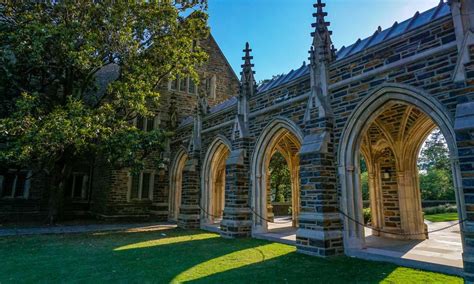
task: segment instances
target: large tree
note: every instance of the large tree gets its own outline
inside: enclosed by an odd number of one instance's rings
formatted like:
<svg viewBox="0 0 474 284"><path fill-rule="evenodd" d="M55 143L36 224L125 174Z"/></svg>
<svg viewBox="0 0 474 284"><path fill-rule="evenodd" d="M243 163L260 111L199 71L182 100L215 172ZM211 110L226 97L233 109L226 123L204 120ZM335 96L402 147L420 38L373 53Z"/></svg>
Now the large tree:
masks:
<svg viewBox="0 0 474 284"><path fill-rule="evenodd" d="M269 166L270 176L270 185L271 189L272 201L277 202L286 202L291 201L291 177L290 172L287 161L284 156L280 152L276 152L271 158Z"/></svg>
<svg viewBox="0 0 474 284"><path fill-rule="evenodd" d="M198 83L196 67L206 60L206 54L196 42L208 36L206 0L192 1L19 1L0 4L0 164L48 175L51 197L50 222L56 218L65 183L75 161L80 158L101 155L114 167L128 167L135 171L141 170L145 157L160 157L159 152L163 150L167 132L162 129L146 132L138 130L131 122L134 118L150 116L159 102L158 86L176 75L191 76Z"/></svg>
<svg viewBox="0 0 474 284"><path fill-rule="evenodd" d="M425 142L421 150L420 155L418 161L418 165L421 170L429 170L434 169L441 170L450 171L450 164L449 153L446 141L444 137L439 129L435 129L428 137Z"/></svg>
<svg viewBox="0 0 474 284"><path fill-rule="evenodd" d="M444 137L439 129L435 129L426 140L420 152L420 155L418 161L418 166L420 170L420 187L422 195L422 199L427 200L454 200L455 196L449 151Z"/></svg>

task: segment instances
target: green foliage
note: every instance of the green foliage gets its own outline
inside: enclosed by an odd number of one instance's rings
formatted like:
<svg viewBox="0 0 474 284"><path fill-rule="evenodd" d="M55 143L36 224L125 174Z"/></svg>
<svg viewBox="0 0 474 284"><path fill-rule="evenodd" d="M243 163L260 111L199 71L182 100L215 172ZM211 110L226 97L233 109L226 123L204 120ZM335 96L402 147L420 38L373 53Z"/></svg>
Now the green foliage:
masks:
<svg viewBox="0 0 474 284"><path fill-rule="evenodd" d="M425 173L421 172L419 176L420 180L420 186L422 195L422 199L427 200L455 200L455 195L451 171L448 171L440 169L430 169Z"/></svg>
<svg viewBox="0 0 474 284"><path fill-rule="evenodd" d="M449 152L444 138L439 129L435 129L426 141L420 153L420 156L418 160L418 166L421 171L419 173L420 183L420 187L422 194L422 199L427 200L455 200L455 195L451 167L449 157Z"/></svg>
<svg viewBox="0 0 474 284"><path fill-rule="evenodd" d="M275 202L287 202L291 201L291 177L287 162L283 155L277 152L271 158L269 167L270 173L271 199Z"/></svg>
<svg viewBox="0 0 474 284"><path fill-rule="evenodd" d="M445 205L440 205L431 207L423 208L423 212L427 215L430 215L444 213L457 213L457 206L454 204L443 204Z"/></svg>
<svg viewBox="0 0 474 284"><path fill-rule="evenodd" d="M130 2L78 1L33 1L5 2L0 5L0 145L0 164L46 172L55 179L53 187L62 185L76 158L99 154L116 167L129 167L135 171L142 169L144 158L153 157L157 165L169 133L162 129L145 132L138 129L131 123L135 117L146 117L152 115L159 103L159 93L156 88L163 85L168 79L180 74L190 76L197 81L196 69L207 58L207 54L195 42L208 37L206 0L185 4L176 4L172 1L136 1ZM109 72L112 67L116 67L114 72Z"/></svg>
<svg viewBox="0 0 474 284"><path fill-rule="evenodd" d="M368 173L366 170L365 172L361 172L360 179L361 177L361 181L362 195L363 200L368 200L370 199L369 192L368 177Z"/></svg>
<svg viewBox="0 0 474 284"><path fill-rule="evenodd" d="M425 142L425 144L420 152L420 156L418 160L418 165L419 169L429 171L427 170L435 169L449 171L450 167L449 152L447 147L446 142L444 137L439 129L435 129L430 135Z"/></svg>
<svg viewBox="0 0 474 284"><path fill-rule="evenodd" d="M51 171L59 161L70 160L82 154L99 152L106 155L109 161L121 166L140 168L144 157L153 152L162 150L167 133L161 129L148 133L140 131L130 123L136 116L150 116L160 100L157 88L167 77L185 73L197 79L196 67L206 59L206 54L195 42L208 36L207 15L200 8L185 18L179 16L190 8L205 7L196 5L176 5L166 2L118 2L110 3L89 1L75 2L66 1L37 3L27 1L14 4L0 4L0 88L2 107L0 111L0 142L5 143L0 153L0 162ZM114 81L103 87L105 94L101 94L97 79L98 74L112 65L118 66Z"/></svg>
<svg viewBox="0 0 474 284"><path fill-rule="evenodd" d="M369 207L367 208L363 208L363 212L364 224L367 224L371 222L371 208Z"/></svg>

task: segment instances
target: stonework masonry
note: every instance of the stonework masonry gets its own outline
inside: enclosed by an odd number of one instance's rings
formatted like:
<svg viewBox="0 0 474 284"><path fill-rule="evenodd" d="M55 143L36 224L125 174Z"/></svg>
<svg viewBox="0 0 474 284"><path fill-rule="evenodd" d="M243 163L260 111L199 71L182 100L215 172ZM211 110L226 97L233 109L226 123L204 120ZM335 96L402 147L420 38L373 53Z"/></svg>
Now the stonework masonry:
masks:
<svg viewBox="0 0 474 284"><path fill-rule="evenodd" d="M253 66L250 45L245 46L240 82L212 37L204 43L210 56L208 63L200 68L200 75L210 88L192 93L172 82L162 86L162 106L157 111L159 125L174 130L166 156L171 162L166 167L157 169L150 165L146 169L154 173L152 199L129 201L130 177L128 171L109 168L97 156L92 177L91 212L104 218L136 217L168 221L172 208L178 212L177 225L184 228L200 228L207 219L201 204L209 182L201 179L208 176L207 157L212 157L212 146L218 138L231 144L225 170L225 193L217 195L225 198L222 219L216 228L225 238L238 238L251 236L268 231L268 196L265 181L268 170L265 161L268 149L283 132L299 141L297 173L299 204L297 219L296 244L297 252L324 257L344 254L351 255L364 248L364 236L361 189L359 184L360 156L364 156L369 168L369 186L375 227L404 235L405 239L422 239L426 237L422 213L416 165L417 150L430 131L438 127L446 138L451 158L464 248L463 260L466 281L474 282L474 25L474 9L468 0L452 0L398 23L387 29L377 29L372 36L336 50L332 44L332 35L322 1L318 0L314 7L313 42L309 50L309 63L257 86L253 75L258 66ZM178 170L182 178L176 179L170 169ZM186 163L177 158L187 156ZM32 187L31 196L38 196Z"/></svg>

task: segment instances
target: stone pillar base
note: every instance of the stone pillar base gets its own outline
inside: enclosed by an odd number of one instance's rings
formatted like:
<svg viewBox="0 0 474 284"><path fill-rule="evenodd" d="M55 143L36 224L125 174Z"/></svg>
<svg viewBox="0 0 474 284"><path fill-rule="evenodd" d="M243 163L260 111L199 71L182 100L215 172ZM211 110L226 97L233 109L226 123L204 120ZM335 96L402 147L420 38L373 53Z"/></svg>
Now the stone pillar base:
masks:
<svg viewBox="0 0 474 284"><path fill-rule="evenodd" d="M180 209L180 213L178 217L178 227L185 229L196 229L200 228L200 210L199 206L193 205L182 205Z"/></svg>
<svg viewBox="0 0 474 284"><path fill-rule="evenodd" d="M225 238L243 238L251 236L252 227L252 223L250 219L250 209L243 208L239 209L234 209L230 208L224 210L224 218L221 222L221 236Z"/></svg>
<svg viewBox="0 0 474 284"><path fill-rule="evenodd" d="M223 219L221 222L221 236L227 238L239 238L248 237L251 235L252 223L251 214L248 202L249 196L248 158L244 149L240 148L232 151L226 163L226 182L225 205ZM246 142L245 139L240 142ZM248 141L243 144L247 145Z"/></svg>
<svg viewBox="0 0 474 284"><path fill-rule="evenodd" d="M343 239L342 232L340 228L340 219L337 213L316 213L314 214L301 214L299 218L300 226L296 234L297 251L301 253L317 256L324 257L340 255L344 255L343 244Z"/></svg>
<svg viewBox="0 0 474 284"><path fill-rule="evenodd" d="M199 167L199 160L196 158L192 159L188 159L185 165L183 172L182 193L180 209L178 219L178 227L185 229L196 229L200 228L200 215L201 211L199 205L200 184Z"/></svg>

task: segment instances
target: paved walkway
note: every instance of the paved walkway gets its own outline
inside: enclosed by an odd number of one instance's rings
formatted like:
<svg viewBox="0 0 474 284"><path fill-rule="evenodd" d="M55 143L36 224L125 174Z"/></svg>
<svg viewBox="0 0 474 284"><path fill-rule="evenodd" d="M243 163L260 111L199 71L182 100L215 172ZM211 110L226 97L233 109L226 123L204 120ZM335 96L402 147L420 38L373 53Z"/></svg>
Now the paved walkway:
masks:
<svg viewBox="0 0 474 284"><path fill-rule="evenodd" d="M256 234L254 235L256 238L269 240L271 241L283 243L291 245L296 245L296 232L297 228L292 226L292 221L291 216L286 217L275 217L274 219L275 223L268 223L268 232L260 234Z"/></svg>
<svg viewBox="0 0 474 284"><path fill-rule="evenodd" d="M459 224L445 230L429 234L429 239L420 241L415 241L397 240L388 238L373 236L370 229L366 229L365 233L366 237L366 248L349 253L358 257L374 260L393 262L400 265L446 273L451 274L462 275L463 262L462 261L462 247ZM278 223L269 224L269 232L255 235L258 238L292 245L296 245L296 228L291 227L291 220L284 224L285 218L274 218ZM456 223L458 221L446 222L434 222L425 221L428 226L428 231L440 229Z"/></svg>
<svg viewBox="0 0 474 284"><path fill-rule="evenodd" d="M10 236L29 235L52 234L84 233L91 232L114 231L122 230L131 231L152 231L166 229L171 228L175 228L176 225L169 223L144 223L138 224L101 224L79 225L63 225L42 227L20 228L0 228L0 237Z"/></svg>
<svg viewBox="0 0 474 284"><path fill-rule="evenodd" d="M366 229L366 240L367 252L405 259L426 262L459 268L463 268L462 255L462 246L459 225L437 232L429 233L429 239L420 241L412 241L396 240L387 238L372 236L371 229ZM458 221L446 222L438 222L434 223L426 221L429 231L443 228L456 223Z"/></svg>

